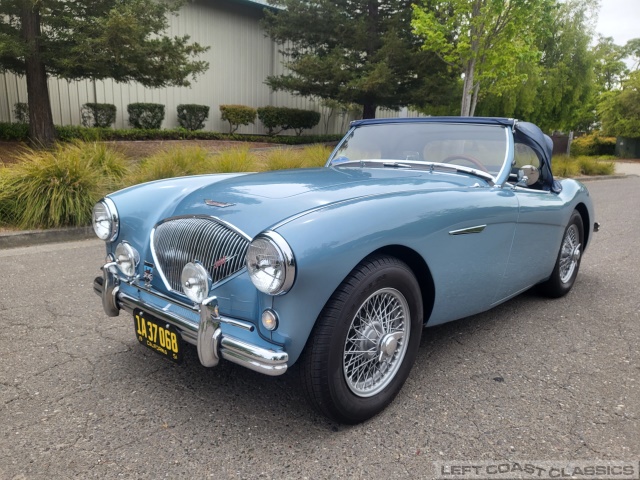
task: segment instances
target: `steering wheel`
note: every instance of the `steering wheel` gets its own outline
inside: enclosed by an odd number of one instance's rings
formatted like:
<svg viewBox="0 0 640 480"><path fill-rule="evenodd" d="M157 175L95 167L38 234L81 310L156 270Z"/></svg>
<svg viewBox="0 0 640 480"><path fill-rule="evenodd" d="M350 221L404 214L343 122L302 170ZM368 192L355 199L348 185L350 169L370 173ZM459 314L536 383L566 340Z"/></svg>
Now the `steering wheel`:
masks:
<svg viewBox="0 0 640 480"><path fill-rule="evenodd" d="M478 160L471 156L463 154L455 154L447 157L442 160L441 159L441 163L452 163L453 160L460 159L465 160L471 163L484 172L489 173L483 164Z"/></svg>

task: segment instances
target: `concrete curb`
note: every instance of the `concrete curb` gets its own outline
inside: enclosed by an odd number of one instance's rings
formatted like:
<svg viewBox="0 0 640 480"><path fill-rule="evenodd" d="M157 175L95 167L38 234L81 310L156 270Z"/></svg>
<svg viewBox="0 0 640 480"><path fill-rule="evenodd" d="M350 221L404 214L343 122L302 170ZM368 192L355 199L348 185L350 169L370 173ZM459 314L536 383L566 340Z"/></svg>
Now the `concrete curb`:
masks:
<svg viewBox="0 0 640 480"><path fill-rule="evenodd" d="M6 249L52 243L74 241L96 238L95 234L92 227L89 226L85 227L78 227L41 230L20 231L0 233L0 249Z"/></svg>
<svg viewBox="0 0 640 480"><path fill-rule="evenodd" d="M571 177L575 180L582 182L591 181L606 180L621 179L625 178L638 177L638 175L634 174L615 174L613 175L599 175L589 176Z"/></svg>

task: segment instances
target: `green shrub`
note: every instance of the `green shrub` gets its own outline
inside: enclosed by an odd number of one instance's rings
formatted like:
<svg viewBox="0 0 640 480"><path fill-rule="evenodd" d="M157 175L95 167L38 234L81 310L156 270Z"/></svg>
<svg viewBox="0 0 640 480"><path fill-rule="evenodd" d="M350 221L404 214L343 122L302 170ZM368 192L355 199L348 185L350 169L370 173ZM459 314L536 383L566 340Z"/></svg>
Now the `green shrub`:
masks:
<svg viewBox="0 0 640 480"><path fill-rule="evenodd" d="M256 109L242 105L220 105L221 116L221 120L229 122L230 128L229 133L233 135L241 125L248 125L255 122L256 114Z"/></svg>
<svg viewBox="0 0 640 480"><path fill-rule="evenodd" d="M132 127L140 129L159 129L165 116L165 109L164 105L151 103L134 103L128 105L127 109L129 116L129 123Z"/></svg>
<svg viewBox="0 0 640 480"><path fill-rule="evenodd" d="M301 135L303 130L313 128L319 123L321 116L319 112L311 110L295 109L289 109L288 116L289 114L288 124L289 128L294 129L297 136Z"/></svg>
<svg viewBox="0 0 640 480"><path fill-rule="evenodd" d="M56 131L58 139L63 142L71 142L75 140L81 140L87 142L94 142L103 140L109 136L107 132L112 129L103 128L75 126L69 125L71 126L56 126Z"/></svg>
<svg viewBox="0 0 640 480"><path fill-rule="evenodd" d="M261 107L257 109L257 114L259 119L265 127L269 136L273 136L288 128L288 118L285 109L282 107L267 106L265 107Z"/></svg>
<svg viewBox="0 0 640 480"><path fill-rule="evenodd" d="M320 113L315 111L282 107L266 106L257 109L258 117L267 129L267 134L270 136L276 135L281 132L288 129L294 129L299 137L303 130L312 128L318 124L320 120Z"/></svg>
<svg viewBox="0 0 640 480"><path fill-rule="evenodd" d="M177 106L177 115L180 126L185 129L191 131L199 130L204 128L204 122L208 119L210 106L191 104L182 104Z"/></svg>
<svg viewBox="0 0 640 480"><path fill-rule="evenodd" d="M26 123L6 123L2 122L4 123L0 123L0 140L5 141L23 141L27 140L28 136L29 125Z"/></svg>
<svg viewBox="0 0 640 480"><path fill-rule="evenodd" d="M120 129L74 126L55 126L59 141L67 142L76 139L87 141L130 140L218 140L256 142L292 145L298 145L327 142L338 142L343 135L312 135L271 137L263 135L249 134L227 134L209 131L190 131L182 128L168 129ZM11 141L26 141L28 137L28 125L16 123L0 123L0 140Z"/></svg>
<svg viewBox="0 0 640 480"><path fill-rule="evenodd" d="M23 102L18 102L14 104L14 115L17 123L25 124L29 123L29 111L28 104Z"/></svg>
<svg viewBox="0 0 640 480"><path fill-rule="evenodd" d="M95 103L87 103L82 106L81 115L81 120L84 127L96 127L107 128L115 123L117 110L115 105L111 104Z"/></svg>
<svg viewBox="0 0 640 480"><path fill-rule="evenodd" d="M0 204L6 217L8 211L13 224L20 228L52 228L65 226L86 225L90 223L92 207L102 196L120 186L127 171L126 161L121 156L104 145L76 143L59 145L53 150L29 150L20 156L18 162L7 167L2 175L3 187L0 191Z"/></svg>
<svg viewBox="0 0 640 480"><path fill-rule="evenodd" d="M615 155L616 137L606 137L596 134L591 134L574 139L571 144L571 156L592 155Z"/></svg>

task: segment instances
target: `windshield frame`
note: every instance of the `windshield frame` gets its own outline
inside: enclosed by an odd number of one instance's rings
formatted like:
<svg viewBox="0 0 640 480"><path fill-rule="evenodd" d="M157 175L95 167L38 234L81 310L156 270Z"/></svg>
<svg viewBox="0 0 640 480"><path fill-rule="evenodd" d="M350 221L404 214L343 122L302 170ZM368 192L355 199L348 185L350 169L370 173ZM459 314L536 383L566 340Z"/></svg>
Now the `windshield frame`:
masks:
<svg viewBox="0 0 640 480"><path fill-rule="evenodd" d="M335 168L343 167L350 168L363 168L365 163L379 164L383 167L405 168L424 167L423 170L431 172L438 171L449 171L455 173L462 173L476 176L485 180L491 185L502 185L507 181L514 157L514 144L512 126L501 124L493 124L497 128L502 128L505 135L506 146L501 168L494 174L479 169L453 163L447 163L407 160L389 159L380 158L376 159L352 160L344 163L332 164L344 144L348 141L356 129L365 127L371 124L360 125L358 121L356 125L352 125L331 153L324 167ZM478 123L449 121L436 122L432 120L423 122L444 125L462 125L467 126L471 125L486 126L486 123ZM406 122L400 121L385 121L379 123L386 125L399 125ZM412 119L418 123L422 123L417 119Z"/></svg>

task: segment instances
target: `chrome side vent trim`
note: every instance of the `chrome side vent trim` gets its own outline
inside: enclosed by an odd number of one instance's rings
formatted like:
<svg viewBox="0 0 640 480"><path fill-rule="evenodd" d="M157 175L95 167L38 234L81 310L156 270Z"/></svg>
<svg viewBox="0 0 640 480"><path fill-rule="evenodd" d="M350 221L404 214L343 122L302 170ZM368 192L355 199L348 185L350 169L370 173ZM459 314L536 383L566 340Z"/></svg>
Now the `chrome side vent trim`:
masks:
<svg viewBox="0 0 640 480"><path fill-rule="evenodd" d="M450 231L449 234L452 235L461 235L472 234L481 233L485 229L487 225L477 225L479 226L475 226L457 230Z"/></svg>

